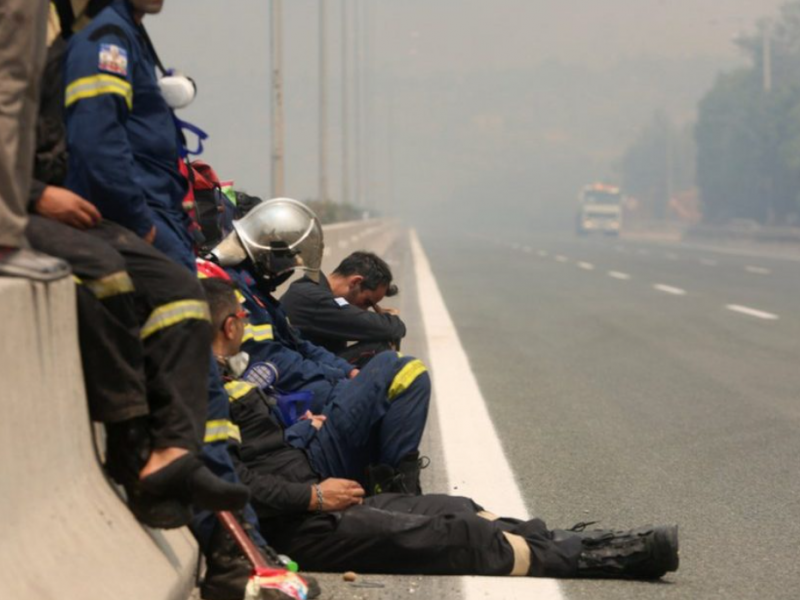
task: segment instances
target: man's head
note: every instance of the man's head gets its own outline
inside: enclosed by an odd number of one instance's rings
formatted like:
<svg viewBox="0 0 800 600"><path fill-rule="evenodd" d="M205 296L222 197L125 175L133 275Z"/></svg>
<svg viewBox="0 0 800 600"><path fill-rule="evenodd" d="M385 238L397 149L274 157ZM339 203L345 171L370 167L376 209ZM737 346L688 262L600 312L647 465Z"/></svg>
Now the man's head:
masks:
<svg viewBox="0 0 800 600"><path fill-rule="evenodd" d="M150 14L159 14L163 8L164 0L129 0L134 9L134 13L141 15Z"/></svg>
<svg viewBox="0 0 800 600"><path fill-rule="evenodd" d="M213 349L215 354L220 357L229 357L237 354L240 350L247 321L247 314L237 298L234 285L224 280L213 278L208 278L201 281L210 309L212 325L214 329Z"/></svg>
<svg viewBox="0 0 800 600"><path fill-rule="evenodd" d="M364 251L357 251L345 258L329 277L329 282L334 296L341 297L345 299L351 304L365 310L380 303L384 297L391 297L398 293L397 286L392 284L393 277L390 269L386 262L373 253Z"/></svg>

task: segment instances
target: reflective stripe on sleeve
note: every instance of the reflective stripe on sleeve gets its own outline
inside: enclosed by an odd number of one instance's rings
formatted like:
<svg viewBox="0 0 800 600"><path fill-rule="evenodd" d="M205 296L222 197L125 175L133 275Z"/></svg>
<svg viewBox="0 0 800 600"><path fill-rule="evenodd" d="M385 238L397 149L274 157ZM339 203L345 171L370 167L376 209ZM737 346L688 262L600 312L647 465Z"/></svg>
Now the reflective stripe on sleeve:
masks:
<svg viewBox="0 0 800 600"><path fill-rule="evenodd" d="M232 439L241 443L241 435L238 427L228 420L214 420L206 422L206 427L204 439L204 443L211 443L225 441Z"/></svg>
<svg viewBox="0 0 800 600"><path fill-rule="evenodd" d="M232 381L225 384L224 386L229 398L229 402L234 402L245 396L251 391L256 388L256 386L244 381Z"/></svg>
<svg viewBox="0 0 800 600"><path fill-rule="evenodd" d="M271 324L257 325L247 324L245 327L245 331L243 341L244 342L252 340L257 342L273 340L273 329Z"/></svg>
<svg viewBox="0 0 800 600"><path fill-rule="evenodd" d="M148 318L141 331L141 338L145 339L161 330L172 326L186 320L202 320L210 322L210 317L208 304L204 301L194 300L184 300L165 304L155 309Z"/></svg>
<svg viewBox="0 0 800 600"><path fill-rule="evenodd" d="M87 280L83 283L93 294L96 298L100 300L114 296L134 292L134 285L127 272L121 271L99 279L91 280Z"/></svg>
<svg viewBox="0 0 800 600"><path fill-rule="evenodd" d="M427 371L425 365L418 359L414 359L405 365L397 374L392 381L388 393L388 398L391 402L400 394L407 390L419 376Z"/></svg>
<svg viewBox="0 0 800 600"><path fill-rule="evenodd" d="M131 84L125 80L112 75L98 74L75 80L67 86L65 94L65 107L69 107L76 102L82 99L108 94L116 94L122 96L125 100L129 110L132 110L133 92Z"/></svg>

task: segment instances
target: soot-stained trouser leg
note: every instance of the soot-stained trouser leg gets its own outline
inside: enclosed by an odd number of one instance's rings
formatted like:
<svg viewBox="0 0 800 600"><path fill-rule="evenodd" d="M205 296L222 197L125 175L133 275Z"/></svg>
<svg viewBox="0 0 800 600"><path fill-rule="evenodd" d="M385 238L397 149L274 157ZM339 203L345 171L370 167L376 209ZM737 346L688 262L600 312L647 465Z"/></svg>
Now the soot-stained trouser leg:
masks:
<svg viewBox="0 0 800 600"><path fill-rule="evenodd" d="M413 496L394 494L383 494L366 499L365 503L339 512L310 515L296 520L283 520L270 526L272 541L280 551L289 553L307 569L323 571L355 570L361 572L406 574L455 575L527 575L560 577L571 576L577 568L577 555L574 549L552 541L552 535L543 524L541 531L533 531L525 538L505 530L483 516L482 508L467 498L442 495Z"/></svg>
<svg viewBox="0 0 800 600"><path fill-rule="evenodd" d="M342 477L363 481L367 465L380 463L396 467L408 455L417 452L426 423L430 399L430 378L422 362L412 357L402 357L394 352L385 352L378 355L353 379L339 384L334 391L332 399L324 410L327 420L308 447L312 465L324 477Z"/></svg>
<svg viewBox="0 0 800 600"><path fill-rule="evenodd" d="M61 258L70 264L77 283L77 300L79 339L86 391L91 416L93 420L106 423L118 423L148 414L143 352L133 283L128 273L124 258L107 243L83 231L37 215L30 215L26 235L34 249Z"/></svg>

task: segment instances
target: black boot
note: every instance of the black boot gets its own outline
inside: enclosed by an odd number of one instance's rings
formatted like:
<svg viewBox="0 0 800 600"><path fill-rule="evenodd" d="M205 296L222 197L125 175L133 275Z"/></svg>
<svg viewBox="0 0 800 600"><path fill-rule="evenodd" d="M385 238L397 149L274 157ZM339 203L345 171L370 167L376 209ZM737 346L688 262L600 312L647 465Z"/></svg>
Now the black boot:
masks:
<svg viewBox="0 0 800 600"><path fill-rule="evenodd" d="M626 531L598 530L585 531L583 527L577 527L572 530L557 530L553 532L554 541L577 536L581 540L582 550L578 559L578 576L589 578L659 579L669 572L677 571L679 565L678 526L644 527Z"/></svg>
<svg viewBox="0 0 800 600"><path fill-rule="evenodd" d="M395 493L415 495L422 495L420 480L421 469L427 468L430 462L428 457L420 457L418 450L408 454L401 460L396 469L386 464L370 465L367 470L366 481L366 492L369 497L382 493Z"/></svg>
<svg viewBox="0 0 800 600"><path fill-rule="evenodd" d="M206 600L241 600L244 596L245 588L254 570L253 566L239 548L233 539L221 525L216 526L210 545L210 550L206 557L206 572L201 588L201 599ZM285 569L286 567L272 548L267 546L259 548L269 565L277 569ZM314 578L304 574L301 578L306 582L308 589L307 599L319 597L321 591L318 583ZM260 600L285 600L289 597L276 590L270 590L272 596L265 596L263 592ZM246 531L253 528L242 519L239 519Z"/></svg>

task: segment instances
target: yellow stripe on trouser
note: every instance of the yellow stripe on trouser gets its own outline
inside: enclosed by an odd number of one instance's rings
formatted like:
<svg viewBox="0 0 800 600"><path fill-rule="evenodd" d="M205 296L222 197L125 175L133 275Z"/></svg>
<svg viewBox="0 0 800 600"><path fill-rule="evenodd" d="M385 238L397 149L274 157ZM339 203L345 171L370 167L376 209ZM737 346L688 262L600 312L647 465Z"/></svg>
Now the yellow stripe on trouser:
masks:
<svg viewBox="0 0 800 600"><path fill-rule="evenodd" d="M204 439L204 443L211 443L233 439L241 444L241 436L239 428L230 421L224 420L215 420L206 422L206 427Z"/></svg>
<svg viewBox="0 0 800 600"><path fill-rule="evenodd" d="M256 387L255 385L242 381L232 381L225 384L224 386L229 398L229 402L234 402L243 397Z"/></svg>
<svg viewBox="0 0 800 600"><path fill-rule="evenodd" d="M133 91L130 83L125 80L112 75L100 74L81 78L74 81L67 86L65 94L65 107L69 107L76 102L82 99L99 96L105 94L116 94L122 96L125 100L129 110L132 110L133 95Z"/></svg>
<svg viewBox="0 0 800 600"><path fill-rule="evenodd" d="M134 291L134 285L127 272L121 271L99 279L85 281L85 285L93 294L99 300L122 294L131 293Z"/></svg>
<svg viewBox="0 0 800 600"><path fill-rule="evenodd" d="M407 390L419 376L427 371L425 365L418 359L414 359L405 365L397 374L394 378L389 388L388 394L388 398L391 402L400 394Z"/></svg>
<svg viewBox="0 0 800 600"><path fill-rule="evenodd" d="M186 320L202 320L210 322L210 317L208 304L204 301L194 300L184 300L165 304L155 309L150 315L143 327L141 333L141 338L145 339L154 334L164 329Z"/></svg>
<svg viewBox="0 0 800 600"><path fill-rule="evenodd" d="M274 340L272 325L267 324L263 325L256 325L248 324L245 328L245 334L244 332L243 342L252 340L258 342L263 341Z"/></svg>

